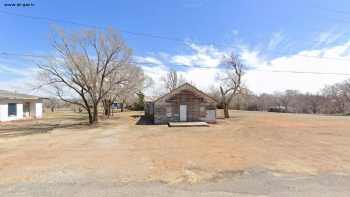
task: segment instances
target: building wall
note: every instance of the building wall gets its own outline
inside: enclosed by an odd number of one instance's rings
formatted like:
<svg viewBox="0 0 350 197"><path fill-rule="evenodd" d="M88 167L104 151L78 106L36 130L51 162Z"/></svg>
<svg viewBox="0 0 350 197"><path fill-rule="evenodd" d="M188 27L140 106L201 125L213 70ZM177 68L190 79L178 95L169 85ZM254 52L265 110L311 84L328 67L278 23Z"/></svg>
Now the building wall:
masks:
<svg viewBox="0 0 350 197"><path fill-rule="evenodd" d="M23 119L24 118L23 113L23 103L17 103L17 116L12 119L14 120Z"/></svg>
<svg viewBox="0 0 350 197"><path fill-rule="evenodd" d="M180 122L180 105L187 105L187 121L197 121L216 122L216 112L213 112L213 110L216 110L216 102L209 102L195 94L192 91L184 90L170 97L165 98L158 101L154 103L154 124L162 124L170 122ZM208 112L211 112L209 117Z"/></svg>
<svg viewBox="0 0 350 197"><path fill-rule="evenodd" d="M208 103L202 103L198 102L188 103L185 102L181 103L175 103L159 104L155 104L154 123L157 124L161 124L171 122L179 122L180 120L180 115L179 108L180 110L180 105L187 105L187 121L191 122L192 121L203 121L211 123L215 123L216 121L216 105L215 105ZM204 107L205 110L202 112L200 112L200 107ZM167 111L167 108L171 109Z"/></svg>
<svg viewBox="0 0 350 197"><path fill-rule="evenodd" d="M21 101L15 100L8 100L4 101L0 101L0 121L9 121L23 119L23 103ZM17 111L16 116L8 116L8 103L16 103L16 107Z"/></svg>
<svg viewBox="0 0 350 197"><path fill-rule="evenodd" d="M2 122L8 121L24 119L23 107L25 102L30 102L30 117L33 118L41 118L43 110L41 102L34 101L16 100L1 100L0 103L0 121L4 121ZM8 116L8 104L10 103L16 103L17 112L16 116Z"/></svg>
<svg viewBox="0 0 350 197"><path fill-rule="evenodd" d="M210 109L206 110L206 116L201 119L203 121L210 123L216 123L216 109Z"/></svg>
<svg viewBox="0 0 350 197"><path fill-rule="evenodd" d="M144 108L145 114L145 116L149 118L153 118L154 112L154 102L145 102Z"/></svg>
<svg viewBox="0 0 350 197"><path fill-rule="evenodd" d="M36 103L35 104L35 118L42 118L43 112L43 103L39 102L38 102Z"/></svg>
<svg viewBox="0 0 350 197"><path fill-rule="evenodd" d="M0 121L7 121L8 111L8 106L6 103L6 105L2 103L0 103Z"/></svg>

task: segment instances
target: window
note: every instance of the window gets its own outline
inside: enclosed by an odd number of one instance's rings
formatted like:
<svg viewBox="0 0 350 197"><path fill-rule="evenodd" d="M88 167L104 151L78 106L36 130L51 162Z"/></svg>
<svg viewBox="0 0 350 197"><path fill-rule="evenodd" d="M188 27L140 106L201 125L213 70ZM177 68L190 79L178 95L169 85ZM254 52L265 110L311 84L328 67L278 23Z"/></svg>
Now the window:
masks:
<svg viewBox="0 0 350 197"><path fill-rule="evenodd" d="M8 106L8 116L17 116L17 107L16 103L9 103Z"/></svg>

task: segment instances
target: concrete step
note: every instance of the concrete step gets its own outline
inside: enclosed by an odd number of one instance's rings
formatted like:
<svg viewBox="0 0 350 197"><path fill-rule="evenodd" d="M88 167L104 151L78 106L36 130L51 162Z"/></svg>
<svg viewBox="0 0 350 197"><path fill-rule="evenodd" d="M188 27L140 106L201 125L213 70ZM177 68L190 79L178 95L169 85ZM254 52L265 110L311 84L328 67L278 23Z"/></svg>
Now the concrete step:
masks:
<svg viewBox="0 0 350 197"><path fill-rule="evenodd" d="M209 125L208 123L204 122L169 122L168 125L170 127L208 127Z"/></svg>

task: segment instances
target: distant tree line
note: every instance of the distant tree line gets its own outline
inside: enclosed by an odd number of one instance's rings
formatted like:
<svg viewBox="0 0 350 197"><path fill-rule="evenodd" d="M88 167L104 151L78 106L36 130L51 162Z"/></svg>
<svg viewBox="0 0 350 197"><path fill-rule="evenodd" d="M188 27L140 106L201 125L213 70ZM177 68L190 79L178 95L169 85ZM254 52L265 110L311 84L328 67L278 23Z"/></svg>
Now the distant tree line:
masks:
<svg viewBox="0 0 350 197"><path fill-rule="evenodd" d="M280 92L256 94L246 89L240 94L235 96L230 104L231 109L255 111L283 112L288 113L297 113L320 114L346 114L350 113L350 80L347 80L340 83L326 86L319 91L319 93L303 93L297 90L287 90ZM212 91L211 94L219 100L221 96L219 92ZM224 108L223 103L219 103L219 108Z"/></svg>

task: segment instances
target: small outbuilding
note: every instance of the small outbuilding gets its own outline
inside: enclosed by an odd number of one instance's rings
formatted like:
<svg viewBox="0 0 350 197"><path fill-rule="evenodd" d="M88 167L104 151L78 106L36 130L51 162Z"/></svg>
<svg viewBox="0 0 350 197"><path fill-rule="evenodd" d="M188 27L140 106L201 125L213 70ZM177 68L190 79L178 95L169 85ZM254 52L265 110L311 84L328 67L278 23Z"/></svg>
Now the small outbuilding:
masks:
<svg viewBox="0 0 350 197"><path fill-rule="evenodd" d="M4 90L0 90L0 122L3 122L23 119L27 119L42 118L43 110L43 98L36 96L18 93Z"/></svg>
<svg viewBox="0 0 350 197"><path fill-rule="evenodd" d="M216 109L217 101L213 98L198 89L189 83L185 83L167 94L155 99L153 97L151 100L146 97L145 104L145 114L146 118L152 119L155 124L165 124L171 122L196 122L200 121L210 123L216 123Z"/></svg>

